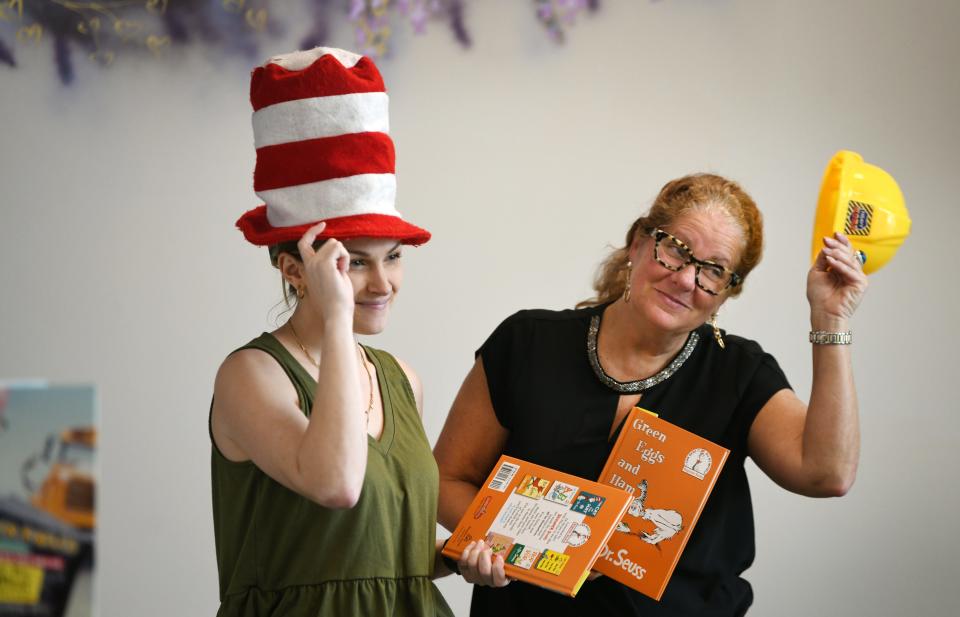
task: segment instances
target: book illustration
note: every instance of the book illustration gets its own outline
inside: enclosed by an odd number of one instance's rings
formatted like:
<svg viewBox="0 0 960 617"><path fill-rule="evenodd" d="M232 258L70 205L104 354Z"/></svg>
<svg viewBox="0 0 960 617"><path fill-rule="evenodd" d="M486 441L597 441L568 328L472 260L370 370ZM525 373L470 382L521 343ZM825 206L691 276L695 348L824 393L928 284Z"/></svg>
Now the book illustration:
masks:
<svg viewBox="0 0 960 617"><path fill-rule="evenodd" d="M583 545L590 537L591 533L591 528L584 522L580 522L572 526L564 539L567 544L574 547Z"/></svg>
<svg viewBox="0 0 960 617"><path fill-rule="evenodd" d="M606 498L584 491L577 495L571 508L572 511L590 516L597 516Z"/></svg>
<svg viewBox="0 0 960 617"><path fill-rule="evenodd" d="M497 533L491 532L485 538L486 542L491 548L493 555L502 554L508 554L514 543L514 538Z"/></svg>
<svg viewBox="0 0 960 617"><path fill-rule="evenodd" d="M660 599L701 514L729 454L727 449L671 423L644 409L634 408L626 419L601 475L601 481L622 489L633 496L627 510L607 543L607 549L594 566L595 570L656 600Z"/></svg>
<svg viewBox="0 0 960 617"><path fill-rule="evenodd" d="M645 507L645 502L648 491L648 484L646 479L643 479L637 486L638 492L628 508L628 513L632 516L639 517Z"/></svg>
<svg viewBox="0 0 960 617"><path fill-rule="evenodd" d="M574 497L579 489L579 487L568 484L558 480L553 483L545 497L546 499L559 504L566 505L572 503Z"/></svg>
<svg viewBox="0 0 960 617"><path fill-rule="evenodd" d="M522 544L514 544L505 562L521 568L529 570L536 563L540 556L540 552L532 548L527 547Z"/></svg>
<svg viewBox="0 0 960 617"><path fill-rule="evenodd" d="M555 575L560 575L571 556L546 549L536 565L536 569Z"/></svg>
<svg viewBox="0 0 960 617"><path fill-rule="evenodd" d="M709 471L712 465L712 458L707 450L701 448L697 448L690 451L684 459L683 471L688 474L702 480Z"/></svg>
<svg viewBox="0 0 960 617"><path fill-rule="evenodd" d="M0 383L0 615L28 617L71 617L94 614L93 592L97 575L95 561L98 511L96 506L98 434L95 392L93 386L59 386L36 382Z"/></svg>
<svg viewBox="0 0 960 617"><path fill-rule="evenodd" d="M671 538L683 529L683 519L681 514L675 510L646 508L645 504L648 491L648 484L646 478L637 485L637 495L631 503L626 516L617 526L616 531L637 536L646 543L655 545L664 540ZM633 527L626 519L628 516L653 523L653 528L646 524L647 530L640 529L644 525L638 521L633 523Z"/></svg>
<svg viewBox="0 0 960 617"><path fill-rule="evenodd" d="M503 492L508 488L512 480L519 470L519 466L507 461L502 461L497 471L487 487L494 491Z"/></svg>
<svg viewBox="0 0 960 617"><path fill-rule="evenodd" d="M507 576L553 590L571 597L575 596L613 532L613 528L626 512L631 496L627 491L507 456L501 456L443 548L443 555L457 559L472 539L485 539L495 554L503 557Z"/></svg>
<svg viewBox="0 0 960 617"><path fill-rule="evenodd" d="M517 490L518 494L534 499L538 500L542 498L550 485L550 481L546 479L541 478L531 475L526 475Z"/></svg>

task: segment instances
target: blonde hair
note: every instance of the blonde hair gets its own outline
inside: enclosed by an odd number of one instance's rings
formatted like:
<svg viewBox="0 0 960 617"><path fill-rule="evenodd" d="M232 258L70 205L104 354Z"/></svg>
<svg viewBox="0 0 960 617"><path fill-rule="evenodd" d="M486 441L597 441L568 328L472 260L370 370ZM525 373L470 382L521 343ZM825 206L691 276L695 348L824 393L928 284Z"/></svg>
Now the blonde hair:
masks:
<svg viewBox="0 0 960 617"><path fill-rule="evenodd" d="M648 212L634 221L627 232L624 246L611 252L600 266L594 281L595 297L578 303L578 308L598 305L613 301L624 293L626 281L626 272L630 248L640 235L649 234L653 229L667 226L688 212L697 211L703 212L719 209L741 228L744 238L744 247L739 262L732 268L740 277L740 283L728 291L731 297L739 296L746 276L761 260L763 244L762 216L754 201L737 183L717 175L701 173L689 175L670 181L663 187Z"/></svg>

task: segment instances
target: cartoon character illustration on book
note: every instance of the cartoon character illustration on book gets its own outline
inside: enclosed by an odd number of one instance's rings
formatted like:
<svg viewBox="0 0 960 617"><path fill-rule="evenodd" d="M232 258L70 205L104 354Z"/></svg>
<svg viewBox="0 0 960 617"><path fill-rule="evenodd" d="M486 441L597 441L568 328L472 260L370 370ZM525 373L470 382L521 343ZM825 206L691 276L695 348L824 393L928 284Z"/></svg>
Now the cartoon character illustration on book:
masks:
<svg viewBox="0 0 960 617"><path fill-rule="evenodd" d="M655 530L651 533L641 531L639 535L644 542L655 545L661 541L672 537L678 533L682 528L682 515L678 512L674 510L658 509L645 509L641 518L653 522L655 526Z"/></svg>
<svg viewBox="0 0 960 617"><path fill-rule="evenodd" d="M577 495L570 509L574 512L581 513L592 517L598 514L606 498L583 491Z"/></svg>
<svg viewBox="0 0 960 617"><path fill-rule="evenodd" d="M628 515L636 517L640 517L644 509L644 506L648 491L648 484L645 478L636 486L638 490L637 495L631 503L628 509Z"/></svg>
<svg viewBox="0 0 960 617"><path fill-rule="evenodd" d="M675 510L646 508L645 503L648 493L648 482L644 479L637 486L638 492L628 509L627 515L633 517L652 522L655 526L652 531L639 530L633 531L629 523L624 520L617 525L616 531L635 535L645 542L654 545L675 535L683 529L683 522L682 515Z"/></svg>
<svg viewBox="0 0 960 617"><path fill-rule="evenodd" d="M591 532L590 526L583 522L581 522L572 526L564 540L569 546L576 547L583 545L590 538Z"/></svg>
<svg viewBox="0 0 960 617"><path fill-rule="evenodd" d="M554 482L544 499L563 505L566 505L572 502L574 497L579 489L579 487L559 481Z"/></svg>
<svg viewBox="0 0 960 617"><path fill-rule="evenodd" d="M681 471L702 480L703 480L710 469L712 465L712 458L710 454L706 449L699 448L690 451L685 458L684 465Z"/></svg>
<svg viewBox="0 0 960 617"><path fill-rule="evenodd" d="M530 498L539 500L543 497L550 485L550 481L546 479L536 477L532 475L526 475L517 488L517 493Z"/></svg>
<svg viewBox="0 0 960 617"><path fill-rule="evenodd" d="M492 532L489 532L485 539L488 545L491 549L493 555L504 553L505 555L514 546L514 539L504 535Z"/></svg>

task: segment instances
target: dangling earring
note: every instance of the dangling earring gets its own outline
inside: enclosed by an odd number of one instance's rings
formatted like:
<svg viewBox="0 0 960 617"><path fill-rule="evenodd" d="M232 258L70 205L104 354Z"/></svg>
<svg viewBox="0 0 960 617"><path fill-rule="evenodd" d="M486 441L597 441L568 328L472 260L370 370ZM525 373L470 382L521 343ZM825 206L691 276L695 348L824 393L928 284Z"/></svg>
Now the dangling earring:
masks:
<svg viewBox="0 0 960 617"><path fill-rule="evenodd" d="M708 323L712 326L713 330L713 335L717 343L721 349L725 349L725 344L721 335L721 332L717 324L717 313L713 313Z"/></svg>
<svg viewBox="0 0 960 617"><path fill-rule="evenodd" d="M306 293L306 287L304 286L298 286L296 292L298 299L302 300L305 297Z"/></svg>
<svg viewBox="0 0 960 617"><path fill-rule="evenodd" d="M625 277L625 288L623 294L624 302L629 303L630 298L631 294L631 283L632 265L632 261L628 261L625 267L626 274Z"/></svg>

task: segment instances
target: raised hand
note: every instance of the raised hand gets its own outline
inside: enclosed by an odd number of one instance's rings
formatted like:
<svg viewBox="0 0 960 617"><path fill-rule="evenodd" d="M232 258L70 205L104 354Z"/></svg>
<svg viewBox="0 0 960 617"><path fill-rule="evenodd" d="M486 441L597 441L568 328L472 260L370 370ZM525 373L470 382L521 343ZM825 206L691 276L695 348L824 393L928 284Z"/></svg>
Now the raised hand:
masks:
<svg viewBox="0 0 960 617"><path fill-rule="evenodd" d="M811 321L816 324L822 323L825 329L835 327L846 327L846 323L854 314L868 286L867 276L863 272L862 266L849 240L844 234L838 232L832 237L824 237L823 246L808 274L807 285L807 297L811 311Z"/></svg>
<svg viewBox="0 0 960 617"><path fill-rule="evenodd" d="M326 222L320 222L307 230L297 243L304 268L304 276L307 286L306 299L310 304L326 322L338 319L346 319L352 323L354 307L354 293L352 284L348 274L350 259L349 253L341 242L333 238L328 239L315 251L312 246L316 238L326 227Z"/></svg>

